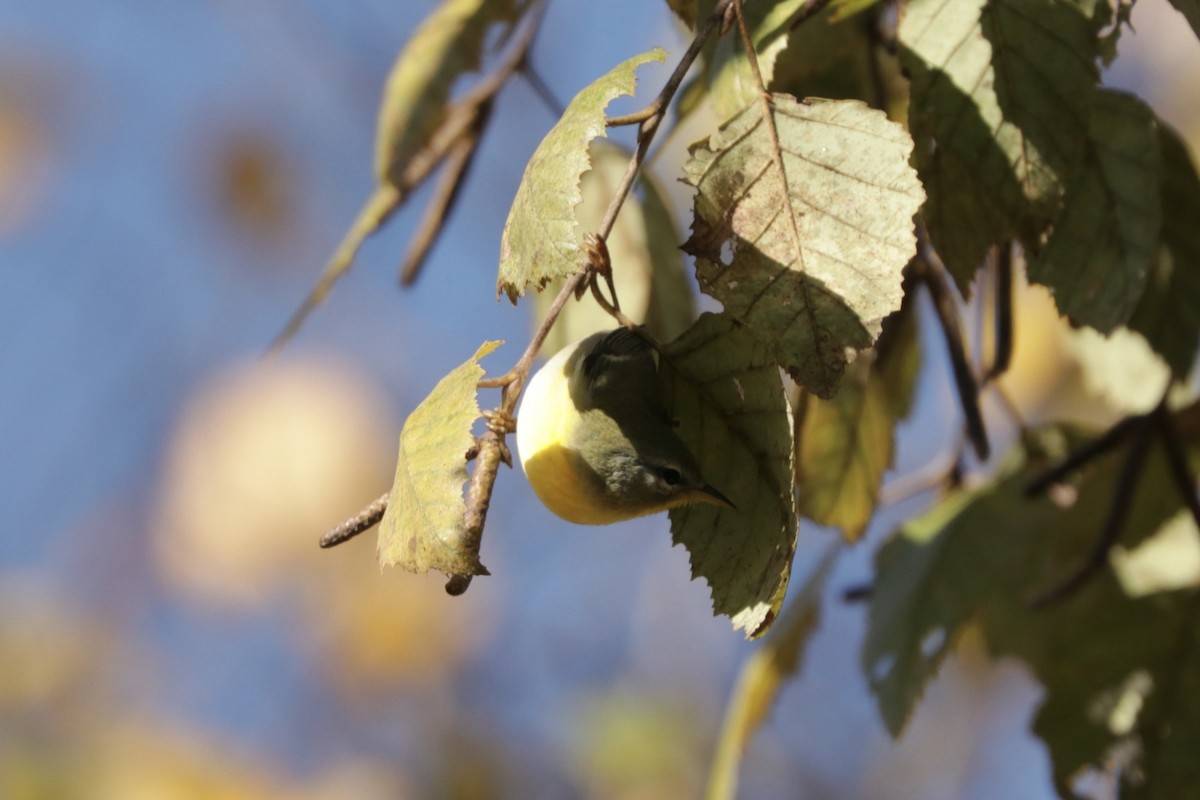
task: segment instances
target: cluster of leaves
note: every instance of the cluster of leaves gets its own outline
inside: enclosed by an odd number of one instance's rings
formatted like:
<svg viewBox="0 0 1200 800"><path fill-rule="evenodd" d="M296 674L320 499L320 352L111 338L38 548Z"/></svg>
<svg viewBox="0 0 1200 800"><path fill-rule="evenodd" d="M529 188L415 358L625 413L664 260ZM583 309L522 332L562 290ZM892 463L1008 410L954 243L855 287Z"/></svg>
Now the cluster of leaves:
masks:
<svg viewBox="0 0 1200 800"><path fill-rule="evenodd" d="M1114 57L1132 3L1101 0L786 0L763 2L672 0L668 5L695 34L693 46L645 114L634 153L597 142L614 123L605 110L615 97L633 93L639 66L667 57L661 49L626 59L576 94L528 163L500 242L498 290L515 302L531 288L556 301L538 306L545 323L513 371L481 384L484 347L443 381L408 420L380 541L381 562L460 576L487 573L478 558L478 531L491 487L479 464L466 500L464 453L492 444L494 465L507 458L501 424L473 446L479 385L504 388L496 420L510 414L539 345L615 324L579 298L588 287L625 322L620 305L658 341L663 396L708 479L737 507L684 507L671 511L671 533L712 588L714 608L751 636L762 635L777 617L787 589L800 515L858 538L872 518L893 453L895 425L909 414L920 358L912 293L923 284L946 301L951 279L965 302L987 256L1001 246L1024 254L1028 280L1049 287L1064 318L1106 333L1123 326L1144 337L1180 381L1191 371L1200 339L1200 181L1182 140L1138 97L1099 85L1099 66ZM1050 745L1061 792L1081 767L1101 763L1122 740L1136 744L1135 765L1121 773L1134 796L1168 796L1197 778L1188 756L1200 743L1195 638L1200 631L1194 590L1135 599L1106 570L1049 611L1032 611L1026 601L1078 559L1103 527L1116 457L1097 461L1077 479L1075 502L1025 497L1024 487L1065 445L1062 430L1025 436L998 473L973 490L954 488L929 513L903 527L879 554L864 667L890 730L898 736L921 691L965 625L979 625L993 650L1024 658L1050 690L1035 727ZM442 162L451 187L443 216L468 164L497 84L522 67L543 6L514 0L444 0L397 61L381 114L378 190L313 296L317 299L348 265L358 242ZM697 56L700 67L675 104L678 117L706 105L723 122L691 147L680 177L694 189L692 231L681 249L694 257L696 285L723 309L694 318L669 213L650 180L629 191L681 79ZM1122 543L1137 544L1188 503L1154 451L1145 463ZM824 567L769 653L791 668L815 613ZM491 28L509 52L477 90L451 102L452 83L479 66ZM608 237L616 259L607 303L585 249L589 233ZM727 765L768 701L757 695L722 749ZM1199 32L1200 4L1171 0ZM960 383L967 406L975 378L960 354ZM961 330L941 315L952 353ZM1180 445L1190 455L1200 440L1182 433ZM1133 719L1113 716L1135 696Z"/></svg>

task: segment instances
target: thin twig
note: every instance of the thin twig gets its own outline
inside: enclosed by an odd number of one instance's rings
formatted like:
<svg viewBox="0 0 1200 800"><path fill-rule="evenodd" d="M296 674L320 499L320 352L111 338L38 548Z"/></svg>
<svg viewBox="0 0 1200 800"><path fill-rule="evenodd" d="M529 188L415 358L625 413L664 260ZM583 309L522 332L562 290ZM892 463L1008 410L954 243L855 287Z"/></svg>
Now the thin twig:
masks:
<svg viewBox="0 0 1200 800"><path fill-rule="evenodd" d="M522 62L519 72L546 107L557 118L562 117L565 112L565 107L542 78L540 74L532 66L527 58Z"/></svg>
<svg viewBox="0 0 1200 800"><path fill-rule="evenodd" d="M1086 559L1064 578L1035 596L1028 603L1031 608L1043 608L1056 603L1072 594L1103 568L1107 561L1109 552L1118 539L1128 518L1139 477L1142 473L1149 447L1154 438L1155 428L1150 424L1153 414L1137 417L1137 425L1133 432L1134 440L1126 456L1113 491L1112 505L1100 535Z"/></svg>
<svg viewBox="0 0 1200 800"><path fill-rule="evenodd" d="M949 353L955 383L964 415L967 435L979 460L986 460L990 454L990 446L979 403L979 388L965 350L961 320L944 265L930 243L923 221L917 216L918 255L912 263L915 275L929 290Z"/></svg>
<svg viewBox="0 0 1200 800"><path fill-rule="evenodd" d="M329 548L342 543L370 529L381 521L387 506L389 497L389 493L385 493L352 517L329 531L320 538L319 545L323 548Z"/></svg>
<svg viewBox="0 0 1200 800"><path fill-rule="evenodd" d="M897 505L925 492L946 487L960 464L961 440L953 447L940 452L932 459L919 467L903 474L881 486L878 498L878 505L882 507Z"/></svg>
<svg viewBox="0 0 1200 800"><path fill-rule="evenodd" d="M875 587L873 583L863 583L849 586L842 590L842 601L845 603L855 603L868 601L873 597Z"/></svg>
<svg viewBox="0 0 1200 800"><path fill-rule="evenodd" d="M1197 526L1200 527L1200 497L1197 493L1196 479L1192 473L1179 439L1179 432L1172 416L1163 404L1159 408L1156 418L1172 478L1186 506L1189 510Z"/></svg>
<svg viewBox="0 0 1200 800"><path fill-rule="evenodd" d="M445 158L445 166L416 231L411 239L400 274L400 285L406 287L412 285L416 280L429 252L443 230L468 175L476 153L482 132L490 115L492 104L490 100L479 106L475 122L456 142Z"/></svg>
<svg viewBox="0 0 1200 800"><path fill-rule="evenodd" d="M799 8L792 17L789 25L789 29L794 29L822 11L832 0L809 0L805 5Z"/></svg>
<svg viewBox="0 0 1200 800"><path fill-rule="evenodd" d="M994 311L994 350L991 364L984 376L983 383L988 383L1006 372L1010 364L1013 350L1013 265L1014 253L1013 244L1009 242L1000 248L995 260L994 281L995 300Z"/></svg>
<svg viewBox="0 0 1200 800"><path fill-rule="evenodd" d="M607 127L619 127L642 123L659 112L659 109L652 105L643 108L638 111L623 115L615 116L606 118L605 123Z"/></svg>
<svg viewBox="0 0 1200 800"><path fill-rule="evenodd" d="M1099 437L1085 444L1070 454L1061 462L1036 478L1025 487L1024 494L1028 498L1042 494L1055 484L1063 481L1067 476L1087 463L1117 447L1135 430L1144 423L1147 415L1137 415L1124 418Z"/></svg>

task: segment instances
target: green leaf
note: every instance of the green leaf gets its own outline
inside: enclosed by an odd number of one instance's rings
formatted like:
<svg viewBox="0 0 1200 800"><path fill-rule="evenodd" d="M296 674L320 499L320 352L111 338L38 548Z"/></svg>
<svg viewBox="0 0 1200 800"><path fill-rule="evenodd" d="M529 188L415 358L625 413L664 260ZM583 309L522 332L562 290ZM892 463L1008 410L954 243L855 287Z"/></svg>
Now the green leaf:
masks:
<svg viewBox="0 0 1200 800"><path fill-rule="evenodd" d="M560 119L541 142L528 163L512 204L502 236L497 294L503 290L514 304L531 283L540 291L551 279L566 277L583 267L582 243L584 234L575 216L575 210L582 200L580 178L589 168L588 147L591 141L605 133L605 107L617 96L634 93L637 67L649 61L664 61L665 52L657 48L627 60L585 88L573 99Z"/></svg>
<svg viewBox="0 0 1200 800"><path fill-rule="evenodd" d="M868 348L879 333L881 320L901 304L901 270L916 250L912 219L924 196L908 160L912 142L903 128L858 101L799 101L784 95L774 95L772 116L778 132L783 171L779 171L769 131L758 103L746 109L707 140L693 145L684 180L696 187L692 236L683 248L697 257L696 270L702 291L720 301L728 312L770 345L772 358L808 389L822 398L833 395L846 363L846 350Z"/></svg>
<svg viewBox="0 0 1200 800"><path fill-rule="evenodd" d="M468 478L465 455L475 441L471 428L481 414L475 397L477 384L484 373L478 362L503 342L485 342L472 358L449 373L407 419L400 435L397 468L385 515L380 525L378 555L381 566L398 565L411 572L424 573L433 568L448 575L474 575L487 574L476 553L464 541L463 519L465 508L463 488Z"/></svg>
<svg viewBox="0 0 1200 800"><path fill-rule="evenodd" d="M412 158L427 145L446 118L451 90L461 75L478 69L488 33L494 24L514 22L526 4L526 0L444 0L415 31L394 64L387 80L378 121L375 161L378 181L382 184L401 185L403 172Z"/></svg>
<svg viewBox="0 0 1200 800"><path fill-rule="evenodd" d="M1094 63L1095 37L1091 22L1078 7L1041 0L955 0L911 0L897 29L903 67L911 76L910 127L917 142L916 164L929 197L924 213L935 246L964 295L989 246L1018 236L1033 245L1058 208L1065 174L1071 170L1086 134L1087 106L1098 76Z"/></svg>
<svg viewBox="0 0 1200 800"><path fill-rule="evenodd" d="M1200 224L1200 178L1184 143L1174 131L1160 123L1158 132L1163 162L1161 196L1163 223L1160 248L1148 275L1144 292L1128 323L1130 328L1144 336L1155 351L1160 354L1179 378L1186 377L1195 363L1200 336Z"/></svg>
<svg viewBox="0 0 1200 800"><path fill-rule="evenodd" d="M1129 319L1142 294L1148 272L1154 260L1162 222L1161 197L1162 163L1156 122L1150 109L1134 96L1112 90L1096 91L1089 120L1090 154L1082 174L1072 180L1052 234L1041 253L1028 266L1030 280L1050 287L1059 310L1077 325L1088 325L1106 333Z"/></svg>
<svg viewBox="0 0 1200 800"><path fill-rule="evenodd" d="M1185 18L1197 36L1200 36L1200 0L1169 0L1172 4Z"/></svg>
<svg viewBox="0 0 1200 800"><path fill-rule="evenodd" d="M743 49L741 39L736 29L731 34L721 38L716 45L712 60L710 94L713 110L719 119L729 119L757 100L758 88ZM746 3L743 11L756 54L764 86L771 86L775 60L788 44L790 18L807 0L783 0L775 3Z"/></svg>
<svg viewBox="0 0 1200 800"><path fill-rule="evenodd" d="M819 622L823 590L839 550L831 548L805 582L801 592L790 602L773 631L760 648L749 655L742 666L726 711L710 772L706 794L707 800L731 799L736 797L738 771L742 757L753 736L773 708L784 685L798 673L809 637Z"/></svg>
<svg viewBox="0 0 1200 800"><path fill-rule="evenodd" d="M998 482L973 492L957 492L923 516L906 524L879 552L863 664L888 729L894 736L900 733L925 687L967 623L980 622L992 652L1016 652L1037 668L1036 643L1060 641L1067 626L1062 616L1092 608L1115 581L1106 569L1058 605L1033 611L1027 601L1073 571L1094 545L1110 512L1114 488L1125 451L1099 459L1073 487L1078 496L1059 507L1051 497L1025 498L1025 485L1046 466L1041 462L1013 465ZM1152 534L1181 507L1180 497L1170 478L1161 447L1151 446L1122 535L1122 543L1133 544ZM1114 662L1130 647L1108 628L1108 613L1096 613L1089 624L1078 623L1089 648L1107 649ZM1097 695L1109 688L1093 671L1064 676L1065 685L1046 683L1049 699L1059 690ZM1072 763L1055 763L1056 775L1067 776L1083 765L1077 755ZM1051 430L1040 435L1039 446L1062 451L1052 444ZM1087 706L1072 701L1079 716L1087 716ZM1102 753L1090 746L1088 759L1099 759Z"/></svg>
<svg viewBox="0 0 1200 800"><path fill-rule="evenodd" d="M1067 798L1076 775L1086 768L1104 769L1111 757L1124 764L1121 798L1189 798L1200 781L1200 762L1194 757L1200 742L1200 614L1195 591L1158 594L1130 600L1110 574L1103 574L1079 592L1079 597L1047 610L1031 623L1029 617L988 623L990 644L997 655L1014 655L1024 660L1048 691L1032 727L1049 749L1058 791Z"/></svg>
<svg viewBox="0 0 1200 800"><path fill-rule="evenodd" d="M714 613L731 616L734 627L753 637L763 634L777 615L786 591L798 527L792 488L791 440L787 403L779 374L764 346L724 315L704 314L687 332L664 348L659 369L664 399L682 437L690 446L706 478L733 502L735 509L699 504L670 510L673 540L688 548L694 576L705 578L712 591Z"/></svg>
<svg viewBox="0 0 1200 800"><path fill-rule="evenodd" d="M836 396L829 400L807 397L797 412L796 439L796 477L801 515L819 524L839 528L849 542L856 541L864 531L875 509L883 475L892 464L894 421L886 388L870 357L863 356L850 366Z"/></svg>
<svg viewBox="0 0 1200 800"><path fill-rule="evenodd" d="M645 324L652 334L664 342L673 339L689 327L695 317L694 303L681 252L678 247L679 236L670 213L655 182L644 170L637 189L628 196L606 241L612 264L614 281L623 313L636 322ZM584 230L598 229L611 198L629 163L632 154L623 148L603 140L595 140L590 148L591 169L582 177L581 188L583 199L575 214ZM615 323L588 292L578 301L568 301L543 346L545 353L552 353L593 333L611 329ZM537 319L541 319L554 300L562 281L554 280L536 298Z"/></svg>

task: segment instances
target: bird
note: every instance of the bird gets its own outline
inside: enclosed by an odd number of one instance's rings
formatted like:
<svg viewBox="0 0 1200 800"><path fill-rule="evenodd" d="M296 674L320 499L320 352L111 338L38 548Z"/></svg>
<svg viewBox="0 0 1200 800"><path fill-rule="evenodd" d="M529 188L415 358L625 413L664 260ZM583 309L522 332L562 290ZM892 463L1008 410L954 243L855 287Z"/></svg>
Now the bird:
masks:
<svg viewBox="0 0 1200 800"><path fill-rule="evenodd" d="M733 509L733 502L706 481L690 449L677 433L661 396L653 347L634 331L624 327L591 335L562 349L534 374L525 389L517 417L517 451L522 467L536 495L549 510L571 523L601 526L693 503L705 503Z"/></svg>

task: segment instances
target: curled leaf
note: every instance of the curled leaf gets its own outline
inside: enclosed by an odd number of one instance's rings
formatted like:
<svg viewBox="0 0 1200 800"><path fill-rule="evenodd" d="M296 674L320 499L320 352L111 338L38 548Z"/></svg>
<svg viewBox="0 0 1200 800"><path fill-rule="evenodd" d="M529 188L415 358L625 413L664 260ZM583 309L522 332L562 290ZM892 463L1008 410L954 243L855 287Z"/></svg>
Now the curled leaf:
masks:
<svg viewBox="0 0 1200 800"><path fill-rule="evenodd" d="M468 479L465 454L476 441L470 429L481 415L476 399L476 385L485 372L478 362L502 343L496 341L483 343L473 357L446 375L406 420L401 433L395 478L379 533L378 556L381 566L398 565L411 572L424 573L433 568L448 575L466 576L488 574L474 549L467 545L463 521L465 509L463 487Z"/></svg>
<svg viewBox="0 0 1200 800"><path fill-rule="evenodd" d="M781 152L777 153L760 104L751 105L706 141L693 145L685 180L696 188L694 230L684 249L697 257L696 272L702 289L770 346L772 357L809 390L822 397L832 396L847 362L847 351L865 349L876 339L882 319L901 305L901 271L916 250L912 219L925 196L908 161L913 143L902 127L858 101L798 101L787 95L772 95L771 110Z"/></svg>
<svg viewBox="0 0 1200 800"><path fill-rule="evenodd" d="M582 242L585 231L581 231L574 211L582 200L580 178L590 167L588 151L590 141L606 133L605 108L615 97L634 93L637 67L649 61L664 61L665 52L658 48L626 60L579 92L530 158L517 191L502 235L497 293L504 291L514 304L530 284L540 291L552 279L566 277L583 267Z"/></svg>
<svg viewBox="0 0 1200 800"><path fill-rule="evenodd" d="M781 380L766 348L737 323L724 315L705 314L685 333L666 347L660 362L661 383L669 411L678 424L678 433L691 447L708 482L731 499L735 508L696 504L670 510L673 540L688 548L694 576L704 577L711 587L714 613L731 616L734 627L753 637L763 634L774 620L786 591L798 528L792 489L790 420Z"/></svg>

